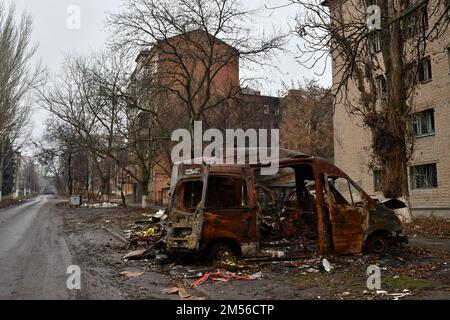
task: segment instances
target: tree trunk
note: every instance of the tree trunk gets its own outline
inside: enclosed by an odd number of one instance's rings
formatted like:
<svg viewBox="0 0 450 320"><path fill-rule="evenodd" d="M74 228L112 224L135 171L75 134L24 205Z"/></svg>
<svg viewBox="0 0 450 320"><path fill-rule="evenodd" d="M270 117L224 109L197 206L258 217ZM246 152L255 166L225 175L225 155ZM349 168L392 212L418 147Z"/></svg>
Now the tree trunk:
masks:
<svg viewBox="0 0 450 320"><path fill-rule="evenodd" d="M144 183L141 185L142 189L142 202L141 206L143 210L144 209L148 208L149 196L149 192L148 183Z"/></svg>
<svg viewBox="0 0 450 320"><path fill-rule="evenodd" d="M2 201L3 183L3 176L4 158L4 153L5 145L3 141L0 141L0 204Z"/></svg>
<svg viewBox="0 0 450 320"><path fill-rule="evenodd" d="M67 185L68 185L69 196L73 194L73 181L72 164L72 154L70 153L67 160L68 170L68 181Z"/></svg>
<svg viewBox="0 0 450 320"><path fill-rule="evenodd" d="M402 200L408 207L400 213L396 212L400 219L404 222L409 223L413 219L409 207L409 198L408 175L407 171L409 159L407 141L410 118L406 116L409 112L405 85L404 58L404 41L402 35L402 28L400 22L395 22L386 29L382 35L382 52L385 69L385 74L387 81L387 87L388 99L384 102L382 116L376 135L374 152L381 163L382 175L382 190L386 198ZM389 13L396 12L396 5L404 10L404 2L399 3L389 2L385 4L385 12Z"/></svg>
<svg viewBox="0 0 450 320"><path fill-rule="evenodd" d="M142 175L141 181L140 181L142 192L142 208L144 209L148 208L149 200L149 193L150 195L149 188L150 176L149 172L143 172Z"/></svg>
<svg viewBox="0 0 450 320"><path fill-rule="evenodd" d="M122 203L125 208L127 206L126 197L124 193L123 187L124 189L124 184L122 184L121 189L121 193Z"/></svg>
<svg viewBox="0 0 450 320"><path fill-rule="evenodd" d="M108 201L111 199L109 198L110 192L110 180L108 176L101 178L102 182L102 195L103 201L109 202Z"/></svg>

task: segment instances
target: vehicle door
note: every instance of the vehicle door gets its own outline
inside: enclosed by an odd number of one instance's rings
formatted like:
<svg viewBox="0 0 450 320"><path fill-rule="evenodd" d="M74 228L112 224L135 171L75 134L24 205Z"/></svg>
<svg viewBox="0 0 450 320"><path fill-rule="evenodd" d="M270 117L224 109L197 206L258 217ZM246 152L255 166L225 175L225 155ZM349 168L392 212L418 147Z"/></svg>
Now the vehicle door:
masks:
<svg viewBox="0 0 450 320"><path fill-rule="evenodd" d="M325 175L326 200L329 210L329 214L332 231L332 239L335 253L342 254L356 254L362 252L363 240L367 223L368 211L368 204L361 191L352 181L345 177L336 177Z"/></svg>
<svg viewBox="0 0 450 320"><path fill-rule="evenodd" d="M195 167L184 166L180 167L181 175L180 179L177 183L172 197L169 212L169 230L167 240L168 246L173 249L177 249L198 250L203 236L204 212L205 197L207 188L209 172L209 166L203 166Z"/></svg>
<svg viewBox="0 0 450 320"><path fill-rule="evenodd" d="M244 169L240 168L235 174L226 173L211 173L208 180L208 186L207 195L205 201L205 218L204 237L206 243L218 238L226 238L233 239L237 244L242 245L253 244L253 248L255 247L259 237L258 219L257 214L258 210L256 205L253 180L250 169Z"/></svg>

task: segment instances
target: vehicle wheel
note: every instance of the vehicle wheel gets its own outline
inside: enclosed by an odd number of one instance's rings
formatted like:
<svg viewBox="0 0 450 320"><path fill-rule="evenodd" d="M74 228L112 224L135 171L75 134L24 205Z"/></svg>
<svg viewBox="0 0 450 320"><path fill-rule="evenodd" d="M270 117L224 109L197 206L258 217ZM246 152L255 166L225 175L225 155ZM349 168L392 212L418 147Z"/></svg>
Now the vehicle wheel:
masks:
<svg viewBox="0 0 450 320"><path fill-rule="evenodd" d="M211 258L215 261L223 261L227 259L231 259L236 258L236 253L234 249L233 249L231 245L225 242L219 242L217 243L212 245L210 250Z"/></svg>
<svg viewBox="0 0 450 320"><path fill-rule="evenodd" d="M389 242L387 236L383 234L375 234L371 236L370 236L367 243L367 248L368 252L374 254L383 255L387 253L389 249Z"/></svg>

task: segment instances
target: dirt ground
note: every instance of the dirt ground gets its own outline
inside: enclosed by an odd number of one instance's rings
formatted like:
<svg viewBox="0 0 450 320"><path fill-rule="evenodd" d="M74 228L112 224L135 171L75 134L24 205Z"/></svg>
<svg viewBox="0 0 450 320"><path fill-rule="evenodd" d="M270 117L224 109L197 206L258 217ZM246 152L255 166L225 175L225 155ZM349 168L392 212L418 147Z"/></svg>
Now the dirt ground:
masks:
<svg viewBox="0 0 450 320"><path fill-rule="evenodd" d="M82 271L82 289L79 294L79 299L231 299L265 300L288 299L362 299L367 300L390 299L450 299L450 249L431 251L419 247L407 246L400 252L382 257L366 255L346 257L326 257L333 267L329 273L324 270L322 258L310 259L287 262L246 263L240 268L227 270L242 276L253 276L255 280L233 280L226 282L208 280L192 289L192 284L206 273L216 271L221 268L222 273L226 272L224 268L202 260L158 262L154 260L125 261L120 259L131 250L124 232L136 221L145 219L151 210L113 208L107 209L82 208L70 209L66 203L62 203L57 206L63 219L65 237L72 255ZM370 291L367 287L367 270L370 265L378 265L381 270L381 290ZM164 289L179 288L165 294Z"/></svg>

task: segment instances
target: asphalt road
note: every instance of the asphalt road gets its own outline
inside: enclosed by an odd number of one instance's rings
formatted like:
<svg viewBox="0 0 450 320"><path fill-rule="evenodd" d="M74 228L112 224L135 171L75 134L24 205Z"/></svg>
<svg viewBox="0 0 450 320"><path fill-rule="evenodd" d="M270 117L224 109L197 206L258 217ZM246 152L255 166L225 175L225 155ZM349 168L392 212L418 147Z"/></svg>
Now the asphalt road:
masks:
<svg viewBox="0 0 450 320"><path fill-rule="evenodd" d="M0 299L45 299L76 299L76 293L67 289L66 282L69 276L66 272L68 267L72 264L72 258L67 245L61 231L61 219L57 214L55 207L56 200L51 196L41 196L34 200L17 206L0 210Z"/></svg>

